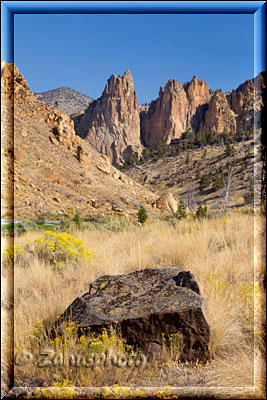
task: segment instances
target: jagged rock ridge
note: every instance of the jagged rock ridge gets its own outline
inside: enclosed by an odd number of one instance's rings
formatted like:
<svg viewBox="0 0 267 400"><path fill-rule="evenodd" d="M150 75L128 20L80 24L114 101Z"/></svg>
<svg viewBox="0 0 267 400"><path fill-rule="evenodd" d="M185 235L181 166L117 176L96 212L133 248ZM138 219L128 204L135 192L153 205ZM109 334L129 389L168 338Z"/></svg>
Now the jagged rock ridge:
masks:
<svg viewBox="0 0 267 400"><path fill-rule="evenodd" d="M207 83L194 76L190 82L186 82L183 86L173 78L165 84L164 91L161 87L158 98L145 106L138 106L137 99L132 76L129 70L122 76L111 75L101 97L97 100L91 102L86 110L82 110L72 115L76 132L79 136L85 139L99 152L110 157L112 164L118 167L131 157L139 157L144 145L151 149L155 148L159 142L168 144L174 139L178 139L183 132L191 130L195 132L204 131L214 131L219 134L225 131L235 132L242 129L248 130L253 127L255 122L260 125L260 111L262 107L261 91L263 84L263 75L259 74L258 78L246 81L230 93L223 93L218 90L212 93ZM52 94L57 91L49 91L48 95Z"/></svg>
<svg viewBox="0 0 267 400"><path fill-rule="evenodd" d="M207 83L194 76L190 82L186 82L183 86L174 79L170 79L164 87L160 89L158 98L149 105L143 107L138 104L132 76L129 70L122 76L111 75L101 97L90 103L88 108L72 115L76 132L79 136L85 139L99 152L110 157L112 165L121 166L128 159L132 157L140 157L144 145L152 150L160 143L170 144L173 139L179 139L182 133L191 130L195 132L204 131L214 131L219 134L225 131L232 132L251 129L255 124L259 127L262 104L261 90L264 85L263 74L259 74L257 78L246 81L230 93L223 93L218 90L212 93ZM64 88L48 92L49 95L61 90L78 93L67 88Z"/></svg>
<svg viewBox="0 0 267 400"><path fill-rule="evenodd" d="M219 134L225 131L249 130L255 125L260 128L260 119L261 109L263 105L261 93L264 86L264 81L263 72L254 79L249 80L240 85L229 94L225 94L218 90L211 92L207 83L197 79L197 77L193 77L190 83L186 82L183 86L174 79L169 80L165 86L164 91L160 88L159 95L157 99L151 102L150 106L142 108L140 113L141 123L141 136L146 146L153 149L160 142L168 144L174 139L179 138L183 132L190 130L197 132L202 130L209 131L214 131Z"/></svg>
<svg viewBox="0 0 267 400"><path fill-rule="evenodd" d="M242 129L249 129L253 126L255 118L259 120L260 111L262 106L261 93L263 82L262 73L254 80L249 80L227 95L219 90L212 92L207 83L194 76L190 82L186 82L183 86L174 79L170 79L165 85L164 90L160 88L158 98L145 106L138 106L131 73L127 71L123 77L111 76L101 97L90 105L87 111L82 115L74 118L75 128L78 135L88 140L92 146L102 153L110 156L114 165L120 165L131 156L139 156L142 149L142 144L153 150L160 143L170 144L172 140L180 137L183 132L191 130L195 132L204 131L213 131L219 134L225 131L232 132Z"/></svg>

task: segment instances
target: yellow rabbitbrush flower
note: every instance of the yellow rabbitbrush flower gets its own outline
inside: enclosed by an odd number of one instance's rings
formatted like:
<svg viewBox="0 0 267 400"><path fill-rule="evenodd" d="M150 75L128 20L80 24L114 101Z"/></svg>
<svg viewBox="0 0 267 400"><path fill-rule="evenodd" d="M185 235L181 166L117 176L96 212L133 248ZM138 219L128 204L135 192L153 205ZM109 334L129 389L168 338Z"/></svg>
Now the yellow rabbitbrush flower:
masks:
<svg viewBox="0 0 267 400"><path fill-rule="evenodd" d="M58 233L50 231L45 231L43 237L35 240L35 250L37 253L39 258L41 258L48 262L53 264L61 270L64 262L69 261L80 262L82 259L90 262L94 256L94 252L85 247L82 240L79 240L72 236L64 232L62 233Z"/></svg>
<svg viewBox="0 0 267 400"><path fill-rule="evenodd" d="M91 262L95 254L95 253L84 246L82 240L79 240L72 236L64 232L62 233L58 233L51 231L45 231L43 236L33 241L27 240L25 245L9 246L3 253L3 265L7 265L15 263L22 263L27 266L31 261L32 257L37 256L39 260L43 260L47 263L54 265L58 270L62 270L66 262L73 262L76 264L84 260L84 261Z"/></svg>
<svg viewBox="0 0 267 400"><path fill-rule="evenodd" d="M244 282L240 283L238 283L235 288L237 297L239 300L241 311L241 313L246 320L252 325L253 329L255 328L254 325L254 313L256 309L260 307L259 303L260 297L260 288L258 284L253 284L249 285L248 283Z"/></svg>
<svg viewBox="0 0 267 400"><path fill-rule="evenodd" d="M71 387L73 385L72 381L68 379L64 379L62 382L58 382L58 381L53 382L53 387Z"/></svg>
<svg viewBox="0 0 267 400"><path fill-rule="evenodd" d="M164 332L163 334L162 332L162 342L164 350L168 353L173 360L178 360L181 354L183 347L183 340L182 335L178 332L170 334L166 339Z"/></svg>
<svg viewBox="0 0 267 400"><path fill-rule="evenodd" d="M8 261L13 262L17 260L18 256L24 252L24 246L20 245L15 245L17 246L10 245L3 253L4 258Z"/></svg>

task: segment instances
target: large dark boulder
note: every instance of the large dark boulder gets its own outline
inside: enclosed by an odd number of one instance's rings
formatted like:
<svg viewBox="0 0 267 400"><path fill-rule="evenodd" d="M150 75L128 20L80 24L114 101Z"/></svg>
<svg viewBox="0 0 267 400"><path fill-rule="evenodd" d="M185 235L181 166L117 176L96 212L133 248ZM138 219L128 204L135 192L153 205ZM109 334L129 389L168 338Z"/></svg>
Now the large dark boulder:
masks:
<svg viewBox="0 0 267 400"><path fill-rule="evenodd" d="M177 268L168 268L164 269L147 269L133 272L129 274L111 276L107 275L99 278L91 284L88 292L74 300L56 323L55 327L59 333L62 321L73 321L81 328L89 328L96 332L113 327L119 332L129 345L138 345L146 352L155 345L162 346L162 333L167 337L172 334L180 332L183 342L183 349L180 359L184 361L206 361L209 356L209 326L205 314L205 301L199 294L199 289L192 274Z"/></svg>

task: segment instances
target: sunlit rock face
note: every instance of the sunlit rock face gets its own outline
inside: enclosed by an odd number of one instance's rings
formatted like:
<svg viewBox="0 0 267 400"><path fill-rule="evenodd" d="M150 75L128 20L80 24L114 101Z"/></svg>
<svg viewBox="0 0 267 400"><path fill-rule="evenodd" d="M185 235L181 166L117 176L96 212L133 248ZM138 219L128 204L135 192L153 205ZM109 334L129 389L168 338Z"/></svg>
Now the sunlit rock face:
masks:
<svg viewBox="0 0 267 400"><path fill-rule="evenodd" d="M204 121L201 125L204 131L214 131L217 133L221 133L225 131L229 131L236 132L236 115L231 109L228 102L227 103L226 95L220 91L216 91L212 96L208 104L208 107L206 112Z"/></svg>
<svg viewBox="0 0 267 400"><path fill-rule="evenodd" d="M160 87L158 99L152 102L148 110L141 113L141 127L142 139L147 146L154 149L159 142L169 144L172 139L179 138L183 132L187 130L198 129L198 113L202 110L200 105L207 103L210 97L209 87L207 83L199 80L194 76L191 82L186 82L183 86L174 79L170 79L165 86L163 91Z"/></svg>
<svg viewBox="0 0 267 400"><path fill-rule="evenodd" d="M261 111L263 104L262 93L266 85L266 71L258 75L255 79L251 79L246 81L242 84L238 86L238 88L232 91L227 97L229 103L231 108L236 115L236 121L237 129L240 130L241 129L246 130L250 129L254 126L257 128L259 128L261 124Z"/></svg>
<svg viewBox="0 0 267 400"><path fill-rule="evenodd" d="M92 146L101 153L109 156L113 165L122 165L126 159L132 156L140 156L142 149L140 138L140 125L139 108L132 75L129 70L122 76L111 75L108 81L101 97L97 100L92 102L84 114L74 120L75 124L76 133L80 136L89 141Z"/></svg>

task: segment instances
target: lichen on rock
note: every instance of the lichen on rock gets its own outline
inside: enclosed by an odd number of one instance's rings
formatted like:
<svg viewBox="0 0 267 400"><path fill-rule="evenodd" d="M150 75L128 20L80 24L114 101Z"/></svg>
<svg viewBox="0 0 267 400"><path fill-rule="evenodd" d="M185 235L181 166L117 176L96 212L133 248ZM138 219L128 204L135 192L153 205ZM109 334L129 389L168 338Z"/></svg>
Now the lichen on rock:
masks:
<svg viewBox="0 0 267 400"><path fill-rule="evenodd" d="M54 327L60 334L60 326L63 321L73 321L80 328L89 328L96 332L106 329L112 328L119 332L126 342L131 345L140 347L147 353L151 343L163 346L162 333L167 337L178 332L183 341L183 349L180 357L181 361L206 361L209 356L209 326L205 314L205 300L196 292L200 290L192 274L178 275L183 271L178 268L165 268L161 269L146 269L132 272L128 274L111 276L107 275L99 278L90 285L89 291L75 300L55 323Z"/></svg>

